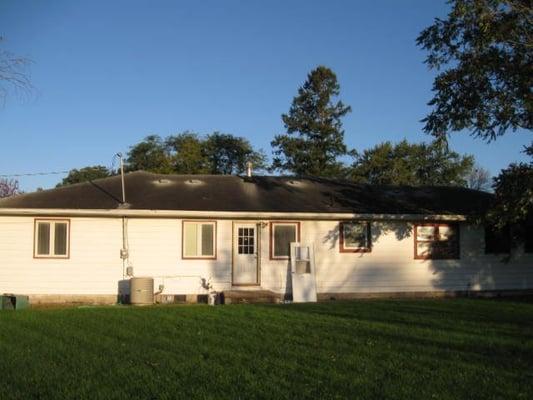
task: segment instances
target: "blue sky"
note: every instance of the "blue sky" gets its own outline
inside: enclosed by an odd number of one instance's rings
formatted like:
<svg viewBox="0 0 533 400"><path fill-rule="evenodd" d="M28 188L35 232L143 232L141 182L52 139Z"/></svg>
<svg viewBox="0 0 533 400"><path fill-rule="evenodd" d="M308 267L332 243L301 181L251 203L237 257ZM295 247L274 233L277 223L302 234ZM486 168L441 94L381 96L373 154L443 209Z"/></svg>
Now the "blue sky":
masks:
<svg viewBox="0 0 533 400"><path fill-rule="evenodd" d="M31 77L37 93L30 99L10 98L0 111L0 174L65 170L96 164L110 165L114 153L127 151L129 146L154 133L164 136L186 130L208 133L217 130L245 137L269 153L272 136L284 132L280 115L288 110L291 100L311 69L321 64L331 67L337 74L341 87L341 99L354 109L344 120L346 143L360 151L386 140L397 141L406 138L411 141L428 140L419 121L427 112L433 75L423 63L424 53L414 45L417 34L437 17L447 15L445 0L311 1L53 1L1 0L0 5L0 33L5 39L3 48L32 59ZM520 147L532 139L529 131L508 134L490 145L461 133L453 135L450 146L456 151L474 154L479 162L494 174L511 162L525 159ZM23 190L54 186L62 177L52 176L19 178Z"/></svg>

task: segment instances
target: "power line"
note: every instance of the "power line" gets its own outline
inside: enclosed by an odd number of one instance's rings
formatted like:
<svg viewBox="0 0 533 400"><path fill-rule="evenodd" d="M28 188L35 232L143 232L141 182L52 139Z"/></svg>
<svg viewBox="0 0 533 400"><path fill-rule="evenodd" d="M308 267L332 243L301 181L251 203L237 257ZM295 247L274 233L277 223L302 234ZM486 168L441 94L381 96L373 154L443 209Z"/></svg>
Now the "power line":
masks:
<svg viewBox="0 0 533 400"><path fill-rule="evenodd" d="M41 172L28 173L8 174L0 174L0 177L5 178L17 177L34 176L35 176L56 175L69 173L68 169L65 171L61 171Z"/></svg>

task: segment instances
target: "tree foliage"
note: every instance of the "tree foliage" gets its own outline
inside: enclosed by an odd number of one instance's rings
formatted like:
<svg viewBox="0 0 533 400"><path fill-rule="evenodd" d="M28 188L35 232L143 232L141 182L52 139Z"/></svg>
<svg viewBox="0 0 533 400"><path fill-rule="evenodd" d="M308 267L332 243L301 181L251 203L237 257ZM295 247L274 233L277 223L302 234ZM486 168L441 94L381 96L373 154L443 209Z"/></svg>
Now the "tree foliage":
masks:
<svg viewBox="0 0 533 400"><path fill-rule="evenodd" d="M168 174L173 172L171 162L166 143L159 135L149 135L142 141L132 146L129 151L126 160L126 170L129 171L143 170L158 173Z"/></svg>
<svg viewBox="0 0 533 400"><path fill-rule="evenodd" d="M511 129L523 128L533 129L533 70L533 3L529 0L452 0L450 13L445 20L436 19L433 25L422 31L417 40L418 45L429 52L425 63L432 69L443 70L436 76L433 86L434 98L428 103L434 108L424 120L426 131L434 135L443 135L449 132L467 129L485 140L491 140Z"/></svg>
<svg viewBox="0 0 533 400"><path fill-rule="evenodd" d="M205 144L198 134L191 132L185 132L180 134L169 136L165 141L166 147L169 154L172 171L179 174L203 174L208 173L208 167L205 152Z"/></svg>
<svg viewBox="0 0 533 400"><path fill-rule="evenodd" d="M350 107L345 105L340 101L333 100L340 94L340 88L335 73L327 67L319 66L308 74L306 82L298 90L298 94L294 98L288 113L281 116L287 133L282 135L277 135L272 142L274 157L272 168L281 171L287 171L299 175L328 176L337 176L342 170L342 164L338 159L348 153L344 140L344 135L341 118L351 111Z"/></svg>
<svg viewBox="0 0 533 400"><path fill-rule="evenodd" d="M489 212L487 218L489 222L499 228L507 226L523 226L529 219L533 219L533 160L528 163L513 163L507 168L502 170L499 175L495 178L493 186L495 197L495 201L493 206Z"/></svg>
<svg viewBox="0 0 533 400"><path fill-rule="evenodd" d="M58 187L95 180L111 176L114 173L106 167L101 165L97 165L95 166L90 166L79 169L74 169L70 170L67 176L56 186Z"/></svg>
<svg viewBox="0 0 533 400"><path fill-rule="evenodd" d="M416 186L423 185L442 185L463 186L467 184L467 177L474 164L473 156L465 156L449 150L445 144L439 141L435 141L429 144L423 143L410 143L404 140L396 144L389 142L382 143L355 156L355 161L349 174L354 181L373 184L406 185Z"/></svg>
<svg viewBox="0 0 533 400"><path fill-rule="evenodd" d="M255 170L263 170L266 165L266 157L262 151L255 150L247 139L229 134L215 132L204 137L192 132L186 132L170 136L164 139L156 135L149 136L139 143L131 147L126 162L128 171L141 170L166 174L172 173L183 174L239 174L245 172L246 162L253 162Z"/></svg>
<svg viewBox="0 0 533 400"><path fill-rule="evenodd" d="M266 168L266 157L262 151L255 151L249 141L244 138L218 132L207 136L205 143L205 152L209 173L214 174L240 174L245 171L247 162L252 162L255 169L260 170Z"/></svg>
<svg viewBox="0 0 533 400"><path fill-rule="evenodd" d="M23 193L20 189L18 180L14 179L0 178L0 198L2 198L14 196Z"/></svg>

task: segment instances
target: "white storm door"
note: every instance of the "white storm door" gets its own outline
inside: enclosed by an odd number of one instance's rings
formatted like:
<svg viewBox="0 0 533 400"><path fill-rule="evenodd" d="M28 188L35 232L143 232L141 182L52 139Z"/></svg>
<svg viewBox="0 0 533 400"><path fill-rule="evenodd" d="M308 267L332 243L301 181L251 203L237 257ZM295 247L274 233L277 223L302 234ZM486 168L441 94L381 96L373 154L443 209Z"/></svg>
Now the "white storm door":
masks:
<svg viewBox="0 0 533 400"><path fill-rule="evenodd" d="M258 238L257 229L257 225L253 223L234 223L233 256L233 285L255 285L259 284L258 273L258 248L257 244Z"/></svg>

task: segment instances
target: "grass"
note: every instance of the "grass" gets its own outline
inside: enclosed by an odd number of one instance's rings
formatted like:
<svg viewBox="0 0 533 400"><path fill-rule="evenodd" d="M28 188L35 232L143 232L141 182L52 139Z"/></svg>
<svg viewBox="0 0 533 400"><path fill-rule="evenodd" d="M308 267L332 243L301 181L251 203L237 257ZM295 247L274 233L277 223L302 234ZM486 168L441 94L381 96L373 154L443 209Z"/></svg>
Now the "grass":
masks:
<svg viewBox="0 0 533 400"><path fill-rule="evenodd" d="M0 312L0 399L54 398L126 399L147 398L169 399L182 398L244 399L259 398L294 399L298 398L401 399L533 399L533 302L456 299L452 300L380 300L293 305L167 306L143 308L109 307L45 309Z"/></svg>

